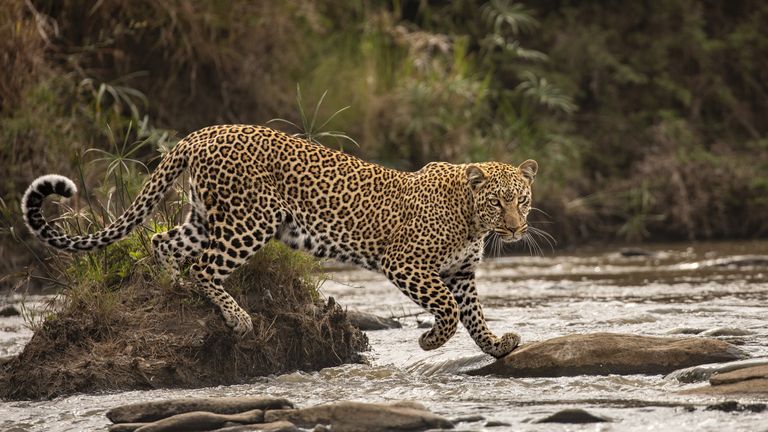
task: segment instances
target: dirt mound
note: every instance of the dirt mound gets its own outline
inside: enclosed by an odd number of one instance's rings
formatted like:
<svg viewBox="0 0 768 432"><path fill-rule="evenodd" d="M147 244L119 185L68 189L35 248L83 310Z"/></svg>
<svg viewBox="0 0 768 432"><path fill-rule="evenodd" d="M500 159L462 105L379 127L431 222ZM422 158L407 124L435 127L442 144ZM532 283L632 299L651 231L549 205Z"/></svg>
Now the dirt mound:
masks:
<svg viewBox="0 0 768 432"><path fill-rule="evenodd" d="M179 387L197 387L243 383L254 377L297 370L314 370L361 360L358 352L367 348L367 337L349 323L342 308L330 297L326 303L317 299L317 293L307 281L281 271L278 257L262 256L241 269L228 280L228 289L243 307L251 312L255 331L243 340L234 339L212 306L195 293L184 290L177 284L160 284L145 273L137 274L114 291L83 294L83 286L68 294L61 311L46 320L19 356L4 364L0 377L0 396L4 399L41 399L81 392Z"/></svg>

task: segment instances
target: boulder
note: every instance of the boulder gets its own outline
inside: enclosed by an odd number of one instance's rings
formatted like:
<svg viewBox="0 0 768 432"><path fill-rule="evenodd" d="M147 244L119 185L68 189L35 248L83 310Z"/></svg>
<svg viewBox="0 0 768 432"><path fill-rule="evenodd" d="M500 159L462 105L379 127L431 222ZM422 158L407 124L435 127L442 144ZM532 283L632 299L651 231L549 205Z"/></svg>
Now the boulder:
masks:
<svg viewBox="0 0 768 432"><path fill-rule="evenodd" d="M760 365L712 375L710 379L710 385L687 390L680 392L681 394L696 395L768 395L768 365Z"/></svg>
<svg viewBox="0 0 768 432"><path fill-rule="evenodd" d="M454 424L447 419L422 409L416 409L417 405L402 406L386 404L376 404L346 401L333 403L300 409L272 410L265 413L265 421L269 422L280 421L288 421L300 427L309 428L319 424L324 425L331 425L333 432L396 431L410 431L437 428L452 428Z"/></svg>
<svg viewBox="0 0 768 432"><path fill-rule="evenodd" d="M514 377L549 377L582 375L635 374L666 374L680 368L707 363L723 362L747 358L746 353L734 346L719 340L703 338L668 338L609 333L593 333L570 335L527 344L489 365L467 372L471 375L494 375Z"/></svg>
<svg viewBox="0 0 768 432"><path fill-rule="evenodd" d="M533 423L554 423L577 424L591 423L610 422L608 418L603 417L592 414L582 409L564 409L542 419L536 421Z"/></svg>
<svg viewBox="0 0 768 432"><path fill-rule="evenodd" d="M347 318L353 326L363 331L382 330L388 329L401 328L402 324L395 319L382 317L377 315L358 311L348 310L346 313Z"/></svg>
<svg viewBox="0 0 768 432"><path fill-rule="evenodd" d="M109 410L106 415L113 423L132 423L151 422L176 415L190 412L203 411L216 414L234 414L257 409L261 410L293 408L293 404L284 398L260 397L223 397L221 398L189 398L139 403L122 406Z"/></svg>

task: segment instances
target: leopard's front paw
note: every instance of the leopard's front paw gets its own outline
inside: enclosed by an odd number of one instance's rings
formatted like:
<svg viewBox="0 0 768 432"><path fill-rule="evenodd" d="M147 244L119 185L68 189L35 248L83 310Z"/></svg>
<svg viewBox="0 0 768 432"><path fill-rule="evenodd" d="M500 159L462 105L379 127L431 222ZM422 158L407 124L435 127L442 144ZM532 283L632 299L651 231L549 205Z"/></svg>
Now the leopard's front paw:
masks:
<svg viewBox="0 0 768 432"><path fill-rule="evenodd" d="M483 348L484 352L496 358L500 358L505 356L512 352L520 343L521 339L518 334L511 332L504 335L500 338L493 338L493 341L487 346Z"/></svg>
<svg viewBox="0 0 768 432"><path fill-rule="evenodd" d="M419 339L419 344L422 349L426 351L433 350L440 347L446 343L448 339L439 337L435 331L432 329L424 333L423 333Z"/></svg>

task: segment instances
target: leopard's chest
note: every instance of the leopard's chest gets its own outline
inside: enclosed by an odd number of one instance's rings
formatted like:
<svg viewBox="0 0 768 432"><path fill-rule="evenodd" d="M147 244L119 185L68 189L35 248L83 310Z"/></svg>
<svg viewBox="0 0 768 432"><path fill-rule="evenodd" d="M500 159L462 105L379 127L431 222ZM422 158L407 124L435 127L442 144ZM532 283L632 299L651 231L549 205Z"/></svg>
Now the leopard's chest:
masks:
<svg viewBox="0 0 768 432"><path fill-rule="evenodd" d="M480 239L458 245L441 259L439 270L441 274L453 273L457 271L464 271L474 267L482 258L484 246L484 241Z"/></svg>

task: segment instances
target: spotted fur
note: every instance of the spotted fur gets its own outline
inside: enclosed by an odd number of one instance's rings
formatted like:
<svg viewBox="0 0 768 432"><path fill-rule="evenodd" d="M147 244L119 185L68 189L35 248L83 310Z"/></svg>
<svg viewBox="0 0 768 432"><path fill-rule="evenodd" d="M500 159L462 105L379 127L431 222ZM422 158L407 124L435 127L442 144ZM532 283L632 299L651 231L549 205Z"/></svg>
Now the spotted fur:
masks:
<svg viewBox="0 0 768 432"><path fill-rule="evenodd" d="M212 303L219 307L227 325L241 338L252 329L251 318L223 288L223 281L269 240L276 239L321 258L331 258L381 272L408 297L435 316L435 325L420 337L420 346L426 350L438 348L454 335L460 320L483 351L499 358L513 350L520 340L513 332L497 338L487 327L475 286L475 270L482 256L485 236L494 231L505 241L517 241L525 234L531 199L531 186L537 171L537 162L529 160L518 167L495 162L459 165L432 162L416 172L399 172L263 127L240 125L220 125L199 130L184 138L161 162L127 211L103 230L86 236L67 236L45 221L40 210L44 197L53 193L68 197L76 192L73 182L57 174L40 177L31 184L21 203L28 228L50 246L70 251L88 250L108 245L126 236L134 227L146 221L174 181L187 168L190 174L191 211L183 224L151 238L158 260L177 274L180 259L194 258L191 275Z"/></svg>

